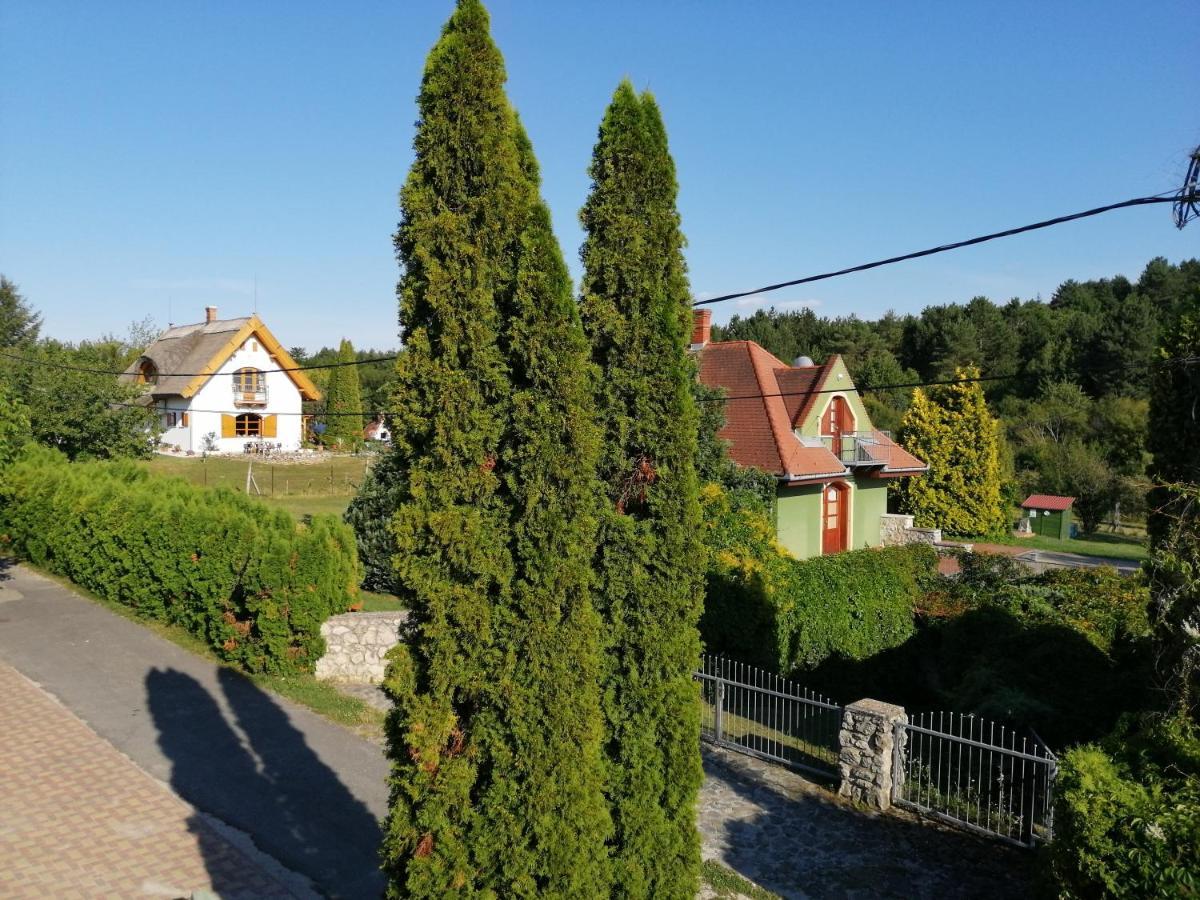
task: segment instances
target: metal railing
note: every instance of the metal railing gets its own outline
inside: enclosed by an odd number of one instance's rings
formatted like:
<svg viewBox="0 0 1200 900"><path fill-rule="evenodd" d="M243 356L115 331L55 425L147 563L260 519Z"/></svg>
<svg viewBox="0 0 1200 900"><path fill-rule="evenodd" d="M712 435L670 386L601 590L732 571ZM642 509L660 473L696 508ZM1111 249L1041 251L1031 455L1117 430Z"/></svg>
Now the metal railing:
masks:
<svg viewBox="0 0 1200 900"><path fill-rule="evenodd" d="M827 435L820 436L821 444L837 457L844 465L851 466L871 465L880 466L891 462L893 453L898 446L892 440L891 432L876 430L844 432L837 438Z"/></svg>
<svg viewBox="0 0 1200 900"><path fill-rule="evenodd" d="M258 387L247 390L242 389L235 381L233 388L233 401L236 406L249 405L253 406L264 405L268 402L268 394L265 382L260 381Z"/></svg>
<svg viewBox="0 0 1200 900"><path fill-rule="evenodd" d="M1057 758L1036 735L1020 735L1015 730L975 716L942 712L913 715L895 725L893 760L893 803L961 827L1029 847L1052 838L1054 788L1057 772Z"/></svg>
<svg viewBox="0 0 1200 900"><path fill-rule="evenodd" d="M826 777L837 776L839 751L838 735L841 726L843 707L793 682L761 669L721 657L704 654L695 677L700 683L703 705L702 738L718 745Z"/></svg>

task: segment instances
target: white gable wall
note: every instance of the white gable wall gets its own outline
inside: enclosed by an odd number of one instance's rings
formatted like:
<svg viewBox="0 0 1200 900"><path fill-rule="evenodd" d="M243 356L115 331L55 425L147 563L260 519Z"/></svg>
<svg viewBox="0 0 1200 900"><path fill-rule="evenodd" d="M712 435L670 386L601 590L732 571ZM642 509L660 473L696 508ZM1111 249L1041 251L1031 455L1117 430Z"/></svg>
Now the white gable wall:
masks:
<svg viewBox="0 0 1200 900"><path fill-rule="evenodd" d="M256 337L251 336L190 399L174 398L169 402L169 407L188 412L189 424L187 428L175 428L163 436L162 441L199 453L204 449L204 437L211 433L215 435L217 453L242 453L246 443L255 439L244 437L222 438L222 414L235 416L244 413L276 416L276 437L261 439L265 442L282 444L283 451L299 450L302 439L302 396L288 373L267 370L280 368L280 363L271 357ZM235 406L232 374L238 370L248 367L265 371L268 402L263 406Z"/></svg>

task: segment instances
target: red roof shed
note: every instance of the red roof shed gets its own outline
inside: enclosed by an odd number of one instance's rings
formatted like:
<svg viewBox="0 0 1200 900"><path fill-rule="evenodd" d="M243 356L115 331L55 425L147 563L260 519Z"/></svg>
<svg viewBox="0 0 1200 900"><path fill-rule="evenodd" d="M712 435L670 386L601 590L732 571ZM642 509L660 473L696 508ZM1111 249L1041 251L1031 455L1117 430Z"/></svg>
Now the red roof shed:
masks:
<svg viewBox="0 0 1200 900"><path fill-rule="evenodd" d="M1063 511L1071 507L1076 498L1063 496L1039 494L1032 494L1021 504L1022 508L1042 510Z"/></svg>

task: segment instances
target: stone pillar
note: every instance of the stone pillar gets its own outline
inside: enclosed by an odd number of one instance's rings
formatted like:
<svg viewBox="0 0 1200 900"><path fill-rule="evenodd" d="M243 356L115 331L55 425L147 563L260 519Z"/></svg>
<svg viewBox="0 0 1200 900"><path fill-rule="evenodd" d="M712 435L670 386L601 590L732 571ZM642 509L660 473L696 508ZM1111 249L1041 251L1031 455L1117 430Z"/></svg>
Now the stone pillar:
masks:
<svg viewBox="0 0 1200 900"><path fill-rule="evenodd" d="M877 809L887 810L891 804L893 782L894 724L906 720L905 710L901 707L871 699L864 699L845 707L839 738L840 747L839 764L841 780L839 794Z"/></svg>

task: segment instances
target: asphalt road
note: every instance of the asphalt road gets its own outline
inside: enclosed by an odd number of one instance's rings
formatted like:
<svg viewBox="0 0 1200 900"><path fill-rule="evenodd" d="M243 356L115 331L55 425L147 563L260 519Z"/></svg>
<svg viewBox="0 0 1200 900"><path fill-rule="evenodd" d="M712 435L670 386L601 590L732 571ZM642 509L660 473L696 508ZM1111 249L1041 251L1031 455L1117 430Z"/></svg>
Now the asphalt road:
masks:
<svg viewBox="0 0 1200 900"><path fill-rule="evenodd" d="M329 897L380 897L385 884L378 867L379 822L387 809L387 766L381 749L307 710L261 690L235 672L208 662L48 580L19 566L0 569L0 658L46 689L110 743L197 808L252 836L257 847L289 868L307 876Z"/></svg>

